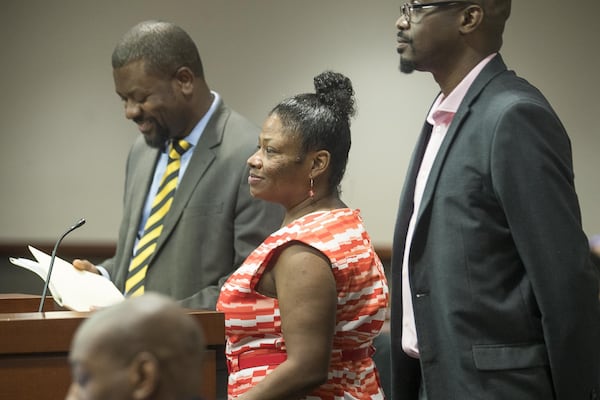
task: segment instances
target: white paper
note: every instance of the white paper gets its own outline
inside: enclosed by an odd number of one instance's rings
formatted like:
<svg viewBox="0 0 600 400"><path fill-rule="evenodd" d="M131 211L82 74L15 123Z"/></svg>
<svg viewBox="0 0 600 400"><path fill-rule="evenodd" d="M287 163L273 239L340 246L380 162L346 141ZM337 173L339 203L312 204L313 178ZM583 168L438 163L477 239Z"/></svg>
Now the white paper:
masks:
<svg viewBox="0 0 600 400"><path fill-rule="evenodd" d="M70 263L58 257L55 257L49 288L54 299L60 305L75 311L88 311L96 307L105 307L116 303L124 299L123 295L110 280L98 274L78 270ZM9 258L10 262L16 265L27 269L35 273L45 281L50 263L51 256L31 246L27 246L37 261L21 258Z"/></svg>

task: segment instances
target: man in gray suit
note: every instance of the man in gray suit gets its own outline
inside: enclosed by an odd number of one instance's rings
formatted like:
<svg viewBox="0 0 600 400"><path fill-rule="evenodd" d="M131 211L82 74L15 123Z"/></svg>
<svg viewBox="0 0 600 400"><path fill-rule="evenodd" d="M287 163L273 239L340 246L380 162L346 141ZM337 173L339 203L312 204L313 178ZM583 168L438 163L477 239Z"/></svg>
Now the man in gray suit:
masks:
<svg viewBox="0 0 600 400"><path fill-rule="evenodd" d="M510 0L476 0L404 4L397 22L401 72L430 71L442 90L430 110L414 152L402 192L394 238L392 269L392 399L464 400L469 399L502 400L511 399L596 399L600 394L598 387L600 344L598 284L594 276L575 189L570 141L559 119L541 92L506 67L499 53L505 22L510 14Z"/></svg>
<svg viewBox="0 0 600 400"><path fill-rule="evenodd" d="M192 147L181 156L177 189L151 253L144 279L145 290L158 292L169 296L188 308L214 309L221 285L229 274L235 270L252 250L281 225L283 212L279 207L252 198L249 192L246 159L254 152L258 139L258 128L224 104L218 93L210 90L205 80L201 60L195 44L186 32L174 24L156 21L146 21L135 26L125 34L115 48L112 56L113 74L116 92L123 101L126 118L134 122L142 134L131 148L127 162L123 214L115 256L101 263L98 268L85 260L74 260L73 264L78 268L101 273L110 278L118 288L124 291L131 263L138 241L144 234L145 224L151 213L152 203L168 162L168 149L172 142L184 138Z"/></svg>

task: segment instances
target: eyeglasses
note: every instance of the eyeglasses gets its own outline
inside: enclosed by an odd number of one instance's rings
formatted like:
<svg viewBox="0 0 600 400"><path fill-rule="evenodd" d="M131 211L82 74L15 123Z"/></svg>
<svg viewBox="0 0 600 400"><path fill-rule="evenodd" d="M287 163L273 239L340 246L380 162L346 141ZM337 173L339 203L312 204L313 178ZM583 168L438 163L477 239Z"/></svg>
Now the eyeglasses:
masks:
<svg viewBox="0 0 600 400"><path fill-rule="evenodd" d="M415 11L437 7L446 7L458 5L470 5L477 4L473 2L461 1L442 1L434 3L405 3L400 6L401 15L405 18L406 22L410 24L411 22L416 23L415 16Z"/></svg>

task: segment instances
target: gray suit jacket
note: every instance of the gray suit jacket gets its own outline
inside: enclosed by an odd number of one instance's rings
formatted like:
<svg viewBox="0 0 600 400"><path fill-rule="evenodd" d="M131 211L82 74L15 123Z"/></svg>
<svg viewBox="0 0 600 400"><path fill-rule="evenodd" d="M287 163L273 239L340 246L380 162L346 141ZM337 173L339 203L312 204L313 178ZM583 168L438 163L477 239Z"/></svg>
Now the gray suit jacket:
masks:
<svg viewBox="0 0 600 400"><path fill-rule="evenodd" d="M413 202L415 179L431 129L426 123L410 164L401 199L395 233L392 266L392 353L394 399L415 399L421 371L429 400L590 399L598 395L598 367L600 351L600 318L597 281L591 265L587 241L581 226L579 206L574 186L570 141L560 121L541 93L527 82L508 71L499 54L487 65L474 82L460 106L437 155L425 189L410 251L409 275L420 353L420 361L409 358L401 349L402 321L401 273L405 239Z"/></svg>
<svg viewBox="0 0 600 400"><path fill-rule="evenodd" d="M241 264L249 253L261 243L265 237L280 227L284 212L280 207L251 197L247 180L248 176L247 159L255 150L258 140L258 128L221 102L208 123L199 141L184 175L181 180L147 273L145 287L147 291L156 291L181 301L182 305L189 308L214 309L220 288L227 276ZM145 199L151 183L159 151L146 145L141 135L131 149L127 163L123 214L115 257L102 263L119 289L123 290Z"/></svg>

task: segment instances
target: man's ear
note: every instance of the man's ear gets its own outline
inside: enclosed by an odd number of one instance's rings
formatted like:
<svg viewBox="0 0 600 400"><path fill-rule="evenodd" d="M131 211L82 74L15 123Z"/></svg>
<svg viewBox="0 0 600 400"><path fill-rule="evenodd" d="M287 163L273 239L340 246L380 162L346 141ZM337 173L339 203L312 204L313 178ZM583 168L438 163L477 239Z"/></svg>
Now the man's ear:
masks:
<svg viewBox="0 0 600 400"><path fill-rule="evenodd" d="M157 390L159 385L160 375L159 363L155 356L148 352L141 352L136 355L130 364L129 368L130 380L132 387L132 398L141 400L150 398Z"/></svg>
<svg viewBox="0 0 600 400"><path fill-rule="evenodd" d="M193 87L195 78L193 71L189 67L183 66L178 68L174 75L174 79L175 83L184 95L191 95L193 91Z"/></svg>
<svg viewBox="0 0 600 400"><path fill-rule="evenodd" d="M327 150L320 150L315 152L312 158L311 177L314 178L322 174L327 170L330 163L331 155Z"/></svg>
<svg viewBox="0 0 600 400"><path fill-rule="evenodd" d="M464 9L462 13L462 17L460 29L461 33L469 33L477 29L482 22L484 17L484 12L481 5L477 4L473 4Z"/></svg>

